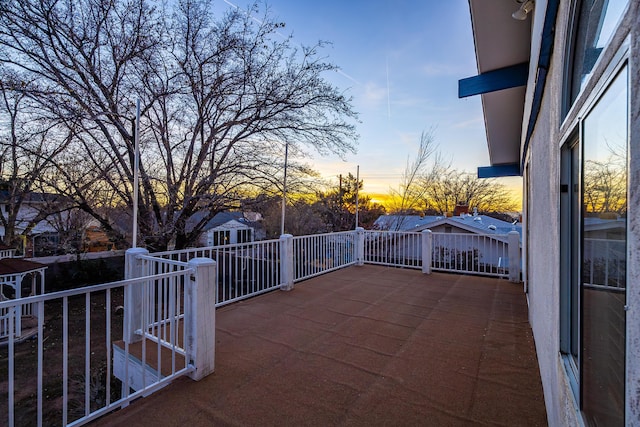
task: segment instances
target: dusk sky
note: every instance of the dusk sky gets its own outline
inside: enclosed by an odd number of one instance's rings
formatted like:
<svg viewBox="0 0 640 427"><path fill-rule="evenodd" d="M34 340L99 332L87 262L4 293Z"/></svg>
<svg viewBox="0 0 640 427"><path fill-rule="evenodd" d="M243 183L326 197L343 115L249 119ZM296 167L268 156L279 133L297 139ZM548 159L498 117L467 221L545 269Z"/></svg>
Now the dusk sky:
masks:
<svg viewBox="0 0 640 427"><path fill-rule="evenodd" d="M283 34L293 34L293 44L311 45L320 40L332 42L324 51L330 61L341 68L341 72L327 77L331 82L351 95L361 122L356 128L360 136L357 154L348 154L344 161L337 156L325 157L315 156L310 162L324 178L336 180L338 174L356 173L356 166L360 164L360 176L364 181L364 191L373 195L389 193L389 187L396 188L409 156L413 156L417 149L421 132L434 128L440 152L456 168L475 173L477 167L489 165L480 97L457 99L457 80L477 74L468 0L424 1L391 0L355 1L333 0L316 1L268 0L273 17L286 24ZM216 0L215 8L236 6L246 10L249 0ZM500 182L519 189L520 178L510 178Z"/></svg>

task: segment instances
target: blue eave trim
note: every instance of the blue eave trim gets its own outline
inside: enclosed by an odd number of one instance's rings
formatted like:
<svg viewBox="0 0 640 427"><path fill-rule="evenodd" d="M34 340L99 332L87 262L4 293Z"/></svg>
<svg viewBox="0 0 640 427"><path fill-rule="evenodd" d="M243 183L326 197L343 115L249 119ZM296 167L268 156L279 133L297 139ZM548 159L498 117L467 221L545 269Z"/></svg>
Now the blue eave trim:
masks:
<svg viewBox="0 0 640 427"><path fill-rule="evenodd" d="M510 88L525 86L527 83L529 67L529 63L525 62L480 74L480 75L459 80L459 90L458 97L460 98L482 94Z"/></svg>
<svg viewBox="0 0 640 427"><path fill-rule="evenodd" d="M483 167L478 167L477 172L479 178L491 178L513 176L521 176L520 167L519 163L513 163L511 164L505 164Z"/></svg>
<svg viewBox="0 0 640 427"><path fill-rule="evenodd" d="M535 86L533 95L531 112L529 118L524 143L522 148L521 163L522 168L524 168L526 158L531 138L541 109L541 105L549 67L554 45L555 27L560 1L561 0L548 0L541 40L541 45Z"/></svg>

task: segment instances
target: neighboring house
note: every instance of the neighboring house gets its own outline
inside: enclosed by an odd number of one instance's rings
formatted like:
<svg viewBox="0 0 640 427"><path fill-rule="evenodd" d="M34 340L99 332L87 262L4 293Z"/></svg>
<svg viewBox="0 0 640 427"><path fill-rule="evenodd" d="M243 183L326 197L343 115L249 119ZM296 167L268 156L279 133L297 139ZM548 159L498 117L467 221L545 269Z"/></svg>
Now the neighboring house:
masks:
<svg viewBox="0 0 640 427"><path fill-rule="evenodd" d="M23 248L32 253L34 249L43 248L57 247L59 240L59 234L61 225L65 223L69 215L69 211L63 210L49 215L45 218L37 222L25 235L24 233L34 219L36 219L44 211L50 210L54 207L59 207L65 202L63 197L53 194L33 192L25 194L17 215L15 229L15 236L23 235ZM0 215L6 218L9 212L10 202L6 191L0 191ZM0 239L4 238L6 231L2 222L0 222Z"/></svg>
<svg viewBox="0 0 640 427"><path fill-rule="evenodd" d="M407 232L420 232L427 229L439 234L433 236L433 262L436 267L441 263L449 263L453 260L460 257L469 258L487 268L499 269L508 267L509 261L507 251L507 233L517 231L521 238L522 232L521 224L502 221L488 216L462 213L457 216L449 217L443 216L387 215L380 216L374 223L374 229ZM416 259L421 259L421 246L416 244L414 239L400 239L397 244L401 245L396 251L406 257Z"/></svg>
<svg viewBox="0 0 640 427"><path fill-rule="evenodd" d="M204 243L207 246L213 246L251 242L265 238L264 231L259 221L261 218L259 214L238 212L222 212L217 214L207 223L203 229Z"/></svg>
<svg viewBox="0 0 640 427"><path fill-rule="evenodd" d="M468 233L498 235L506 234L511 231L518 231L521 235L522 231L522 227L520 223L511 223L483 215L462 214L454 217L439 216L395 215L382 215L374 222L374 229L394 231L421 231L425 229L429 229L434 232L445 233Z"/></svg>
<svg viewBox="0 0 640 427"><path fill-rule="evenodd" d="M524 278L530 318L539 363L549 426L640 425L640 260L640 199L636 190L640 185L640 4L637 0L570 0L502 1L469 0L477 65L479 75L459 81L459 97L481 95L489 154L490 166L478 168L479 177L522 175L524 186L523 227ZM618 219L606 213L610 206L622 214Z"/></svg>

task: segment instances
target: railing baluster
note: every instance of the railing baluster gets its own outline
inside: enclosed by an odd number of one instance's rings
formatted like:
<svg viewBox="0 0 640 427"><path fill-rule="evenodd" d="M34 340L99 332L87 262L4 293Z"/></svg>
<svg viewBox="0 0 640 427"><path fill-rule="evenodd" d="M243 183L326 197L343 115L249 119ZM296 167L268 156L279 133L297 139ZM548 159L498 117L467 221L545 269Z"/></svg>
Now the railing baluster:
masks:
<svg viewBox="0 0 640 427"><path fill-rule="evenodd" d="M9 326L8 345L8 382L9 380L8 389L8 423L9 427L14 427L15 423L14 381L15 369L14 362L15 364L15 350L14 345L15 335L14 331L15 327L16 306L8 308L10 315L8 321Z"/></svg>
<svg viewBox="0 0 640 427"><path fill-rule="evenodd" d="M62 323L63 331L63 377L62 381L63 391L63 426L68 424L68 378L69 374L68 367L69 358L68 349L69 345L68 326L68 297L64 296L63 299L63 325Z"/></svg>
<svg viewBox="0 0 640 427"><path fill-rule="evenodd" d="M149 298L149 292L148 290L149 286L143 286L142 291L142 314L143 312L142 321L143 322L142 329L142 338L141 342L142 350L141 348L142 354L141 360L142 368L142 389L146 388L146 363L147 365L146 348L147 335L149 332L149 326L150 322L148 313L150 309Z"/></svg>
<svg viewBox="0 0 640 427"><path fill-rule="evenodd" d="M90 317L91 313L90 302L90 293L86 293L85 296L85 373L85 416L88 416L90 412L90 352L91 348L90 343Z"/></svg>
<svg viewBox="0 0 640 427"><path fill-rule="evenodd" d="M107 289L105 294L106 324L106 331L105 335L106 345L106 406L109 406L111 402L111 380L110 382L111 374L111 289Z"/></svg>
<svg viewBox="0 0 640 427"><path fill-rule="evenodd" d="M172 376L176 371L176 344L177 332L175 322L175 306L176 302L175 293L175 279L167 279L170 280L169 287L170 296L169 305L169 322L170 340L172 347L172 351L171 370ZM160 369L160 366L157 367Z"/></svg>
<svg viewBox="0 0 640 427"><path fill-rule="evenodd" d="M43 426L43 351L43 339L44 311L44 301L39 302L37 307L38 311L38 321L37 332L38 340L37 357L38 361L37 374L37 422L38 426Z"/></svg>

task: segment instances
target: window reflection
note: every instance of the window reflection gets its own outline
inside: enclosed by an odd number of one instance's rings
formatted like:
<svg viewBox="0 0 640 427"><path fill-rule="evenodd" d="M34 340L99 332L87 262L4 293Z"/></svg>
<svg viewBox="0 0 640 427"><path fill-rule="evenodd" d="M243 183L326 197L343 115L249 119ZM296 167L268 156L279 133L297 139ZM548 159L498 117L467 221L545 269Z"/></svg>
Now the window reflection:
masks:
<svg viewBox="0 0 640 427"><path fill-rule="evenodd" d="M584 120L583 137L583 175L582 198L583 217L582 250L582 355L582 392L583 408L588 425L624 425L625 329L626 271L627 153L627 69L625 68L615 79L594 108Z"/></svg>
<svg viewBox="0 0 640 427"><path fill-rule="evenodd" d="M602 50L613 33L619 20L628 4L628 0L582 0L577 17L577 25L573 50L573 64L571 88L569 105L571 105L588 79Z"/></svg>

